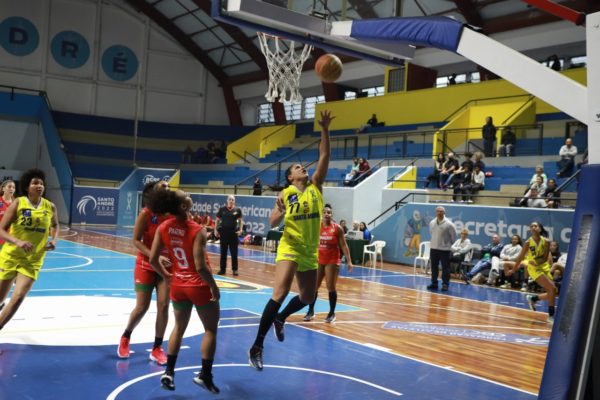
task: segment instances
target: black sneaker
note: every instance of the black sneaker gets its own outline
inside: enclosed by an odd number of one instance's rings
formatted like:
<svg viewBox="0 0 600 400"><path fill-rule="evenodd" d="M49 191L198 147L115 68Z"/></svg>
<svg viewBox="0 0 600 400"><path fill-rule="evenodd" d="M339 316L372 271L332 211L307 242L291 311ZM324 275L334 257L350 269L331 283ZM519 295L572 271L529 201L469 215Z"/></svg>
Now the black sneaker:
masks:
<svg viewBox="0 0 600 400"><path fill-rule="evenodd" d="M174 376L166 372L161 376L160 380L162 388L171 391L175 391Z"/></svg>
<svg viewBox="0 0 600 400"><path fill-rule="evenodd" d="M249 351L249 360L250 366L251 366L259 371L263 370L263 347L253 346L252 347Z"/></svg>
<svg viewBox="0 0 600 400"><path fill-rule="evenodd" d="M278 340L278 341L283 342L285 338L284 329L284 324L286 323L281 321L276 317L273 323L274 331L275 335Z"/></svg>
<svg viewBox="0 0 600 400"><path fill-rule="evenodd" d="M225 271L221 270L218 272L218 275L225 275Z"/></svg>
<svg viewBox="0 0 600 400"><path fill-rule="evenodd" d="M203 375L201 371L198 375L193 378L194 383L195 383L201 387L202 387L212 393L216 394L220 393L220 392L219 388L214 385L212 374L204 375Z"/></svg>
<svg viewBox="0 0 600 400"><path fill-rule="evenodd" d="M233 276L239 276L239 275L238 271L233 271Z"/></svg>
<svg viewBox="0 0 600 400"><path fill-rule="evenodd" d="M438 285L436 284L431 284L426 287L429 290L438 290Z"/></svg>
<svg viewBox="0 0 600 400"><path fill-rule="evenodd" d="M325 320L326 323L332 323L336 320L336 316L335 313L329 313L326 319Z"/></svg>
<svg viewBox="0 0 600 400"><path fill-rule="evenodd" d="M448 291L449 288L448 284L442 284L441 292L442 291Z"/></svg>

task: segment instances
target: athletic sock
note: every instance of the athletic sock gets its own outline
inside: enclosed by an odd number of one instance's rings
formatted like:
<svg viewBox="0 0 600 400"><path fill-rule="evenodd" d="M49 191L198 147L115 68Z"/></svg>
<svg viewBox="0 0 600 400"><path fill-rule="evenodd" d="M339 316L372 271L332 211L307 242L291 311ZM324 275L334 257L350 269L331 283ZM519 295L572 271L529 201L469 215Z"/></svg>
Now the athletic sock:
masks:
<svg viewBox="0 0 600 400"><path fill-rule="evenodd" d="M333 292L329 292L329 299L330 311L329 313L331 314L335 312L335 310L337 302L337 291L331 291Z"/></svg>
<svg viewBox="0 0 600 400"><path fill-rule="evenodd" d="M155 339L154 343L153 348L156 348L161 346L163 342L163 338L161 337L155 337Z"/></svg>
<svg viewBox="0 0 600 400"><path fill-rule="evenodd" d="M289 316L305 307L307 305L303 303L300 300L299 296L297 295L290 300L282 312L277 315L277 319L282 322L286 322L285 321Z"/></svg>
<svg viewBox="0 0 600 400"><path fill-rule="evenodd" d="M548 306L548 312L549 316L554 316L555 312L555 306Z"/></svg>
<svg viewBox="0 0 600 400"><path fill-rule="evenodd" d="M128 330L126 329L122 335L122 337L124 337L130 339L132 332L132 330Z"/></svg>
<svg viewBox="0 0 600 400"><path fill-rule="evenodd" d="M318 296L318 291L315 292L315 297L312 303L309 304L309 308L308 313L310 314L314 314L314 309Z"/></svg>
<svg viewBox="0 0 600 400"><path fill-rule="evenodd" d="M256 339L253 345L261 348L263 347L264 339L272 324L276 316L281 304L277 302L270 298L264 309L262 314Z"/></svg>
<svg viewBox="0 0 600 400"><path fill-rule="evenodd" d="M167 357L167 364L165 372L166 373L172 376L174 375L175 363L176 365L177 357L179 356L175 355L172 355L168 354Z"/></svg>
<svg viewBox="0 0 600 400"><path fill-rule="evenodd" d="M202 359L202 367L200 373L203 376L210 376L212 371L213 361L215 360L211 359Z"/></svg>

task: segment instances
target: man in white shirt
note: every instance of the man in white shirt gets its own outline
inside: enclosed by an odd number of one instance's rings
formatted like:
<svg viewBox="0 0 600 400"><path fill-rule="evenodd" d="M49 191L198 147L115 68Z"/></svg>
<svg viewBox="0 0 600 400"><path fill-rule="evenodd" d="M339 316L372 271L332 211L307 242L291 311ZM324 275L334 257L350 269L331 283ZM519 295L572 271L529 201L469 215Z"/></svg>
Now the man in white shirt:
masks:
<svg viewBox="0 0 600 400"><path fill-rule="evenodd" d="M544 199L540 197L539 191L538 191L537 187L532 187L529 192L529 195L526 202L527 203L527 207L536 208L545 208L548 206L547 205Z"/></svg>
<svg viewBox="0 0 600 400"><path fill-rule="evenodd" d="M567 177L572 175L574 166L574 160L577 153L577 147L572 144L572 138L567 138L564 145L560 148L559 154L561 158L557 164L559 170L556 177Z"/></svg>
<svg viewBox="0 0 600 400"><path fill-rule="evenodd" d="M442 291L448 291L450 279L450 265L451 247L456 238L456 227L449 219L445 217L445 208L439 205L436 209L436 218L431 221L429 227L430 227L431 241L430 239L431 284L427 286L427 290L438 290L438 284L439 264L441 261L442 267Z"/></svg>

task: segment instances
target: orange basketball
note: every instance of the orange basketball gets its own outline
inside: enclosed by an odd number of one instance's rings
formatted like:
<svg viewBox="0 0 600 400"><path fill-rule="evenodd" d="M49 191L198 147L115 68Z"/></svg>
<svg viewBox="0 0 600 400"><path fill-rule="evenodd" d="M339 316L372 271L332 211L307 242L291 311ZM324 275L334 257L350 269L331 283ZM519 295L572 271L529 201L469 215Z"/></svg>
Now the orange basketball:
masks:
<svg viewBox="0 0 600 400"><path fill-rule="evenodd" d="M334 82L341 76L343 68L341 60L337 56L333 54L325 54L319 57L315 64L315 72L323 82L329 83Z"/></svg>

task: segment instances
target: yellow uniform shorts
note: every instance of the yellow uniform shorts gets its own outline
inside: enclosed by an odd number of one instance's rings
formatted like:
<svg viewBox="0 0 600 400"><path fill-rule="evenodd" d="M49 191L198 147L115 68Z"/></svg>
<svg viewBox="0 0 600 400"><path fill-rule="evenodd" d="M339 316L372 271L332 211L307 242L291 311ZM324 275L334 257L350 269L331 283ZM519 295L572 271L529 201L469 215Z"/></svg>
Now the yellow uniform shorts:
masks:
<svg viewBox="0 0 600 400"><path fill-rule="evenodd" d="M543 275L547 276L553 282L553 278L550 272L550 266L548 262L546 262L540 265L535 265L528 263L527 266L527 270L530 277L535 281L539 277Z"/></svg>
<svg viewBox="0 0 600 400"><path fill-rule="evenodd" d="M304 246L298 245L292 246L282 240L279 244L277 251L276 262L283 261L291 261L297 264L297 272L303 272L318 269L318 248L311 249Z"/></svg>
<svg viewBox="0 0 600 400"><path fill-rule="evenodd" d="M19 273L36 281L43 264L43 259L38 262L33 263L26 259L5 256L0 253L0 280L9 280L14 278Z"/></svg>

